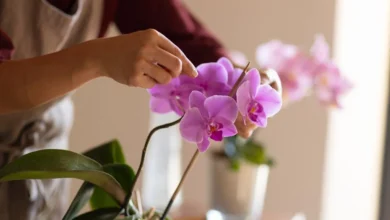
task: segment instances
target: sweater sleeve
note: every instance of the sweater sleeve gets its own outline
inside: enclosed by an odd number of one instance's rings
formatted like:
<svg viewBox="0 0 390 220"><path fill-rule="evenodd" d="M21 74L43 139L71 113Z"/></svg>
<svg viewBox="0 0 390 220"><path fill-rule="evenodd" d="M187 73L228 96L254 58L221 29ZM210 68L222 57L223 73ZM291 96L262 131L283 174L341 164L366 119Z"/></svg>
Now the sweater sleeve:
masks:
<svg viewBox="0 0 390 220"><path fill-rule="evenodd" d="M195 65L207 62L213 62L223 56L228 55L220 41L207 30L204 25L195 18L186 7L182 4L180 0L136 0L132 1L124 0L119 0L115 18L115 22L122 33L130 33L136 31L152 28L160 32L177 45Z"/></svg>

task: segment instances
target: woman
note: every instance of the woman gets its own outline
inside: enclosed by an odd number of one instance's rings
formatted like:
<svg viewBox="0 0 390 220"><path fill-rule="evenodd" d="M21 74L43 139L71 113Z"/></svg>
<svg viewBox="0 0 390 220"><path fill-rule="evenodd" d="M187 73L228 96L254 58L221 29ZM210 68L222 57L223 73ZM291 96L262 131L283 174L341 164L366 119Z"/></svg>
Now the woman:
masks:
<svg viewBox="0 0 390 220"><path fill-rule="evenodd" d="M68 137L72 122L72 104L69 97L70 93L85 83L100 77L108 77L122 84L149 89L156 84L168 83L172 78L184 73L194 78L197 74L194 65L215 60L226 54L222 46L186 9L178 0L20 0L0 0L0 63L0 121L0 167L17 157L31 151L47 148L67 148ZM0 220L34 219L60 219L64 213L66 205L66 183L62 180L33 181L18 181L0 184ZM117 37L95 39L104 35L110 22L114 22L123 35ZM255 127L251 125L245 125L241 121L236 123L242 136L249 136ZM274 82L268 79L267 83Z"/></svg>

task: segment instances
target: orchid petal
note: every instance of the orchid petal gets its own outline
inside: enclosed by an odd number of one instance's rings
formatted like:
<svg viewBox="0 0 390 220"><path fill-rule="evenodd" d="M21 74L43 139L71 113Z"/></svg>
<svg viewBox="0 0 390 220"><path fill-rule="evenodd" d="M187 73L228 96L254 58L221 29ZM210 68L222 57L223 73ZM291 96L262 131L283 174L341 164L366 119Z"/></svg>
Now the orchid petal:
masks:
<svg viewBox="0 0 390 220"><path fill-rule="evenodd" d="M250 82L246 81L248 82L245 82L238 88L237 93L237 106L239 111L244 117L248 114L247 109L249 104L252 100L250 93Z"/></svg>
<svg viewBox="0 0 390 220"><path fill-rule="evenodd" d="M275 115L275 114L279 112L282 106L282 100L280 94L270 86L268 85L260 85L258 88L256 97L253 99L256 101L263 107L263 111L265 112L266 117L271 117Z"/></svg>
<svg viewBox="0 0 390 220"><path fill-rule="evenodd" d="M236 67L233 71L228 73L229 74L228 79L228 85L232 88L239 78L243 71L243 69L237 68Z"/></svg>
<svg viewBox="0 0 390 220"><path fill-rule="evenodd" d="M237 128L235 127L234 122L231 121L224 118L218 117L216 117L215 120L215 122L222 124L222 129L221 129L223 133L223 137L228 137L236 135L238 132L237 133Z"/></svg>
<svg viewBox="0 0 390 220"><path fill-rule="evenodd" d="M281 41L277 40L273 40L266 43L259 45L256 50L256 58L257 62L261 67L266 68L272 68L271 66L275 67L274 59L274 53L280 49L283 45L283 44Z"/></svg>
<svg viewBox="0 0 390 220"><path fill-rule="evenodd" d="M222 117L233 122L237 117L238 112L237 105L234 99L228 96L222 96L216 95L214 96L208 97L204 102L204 106L208 113L209 118L220 117Z"/></svg>
<svg viewBox="0 0 390 220"><path fill-rule="evenodd" d="M226 70L228 72L233 71L234 69L233 65L230 60L224 57L221 58L216 62L222 65Z"/></svg>
<svg viewBox="0 0 390 220"><path fill-rule="evenodd" d="M279 72L283 66L285 60L289 59L297 54L299 51L297 47L293 45L285 44L278 40L273 40L258 46L257 50L256 51L256 59L259 65L263 68L270 68L274 69Z"/></svg>
<svg viewBox="0 0 390 220"><path fill-rule="evenodd" d="M205 130L207 125L206 124L198 108L189 108L180 123L180 128L181 136L186 140L190 142L193 142L198 143L203 141L204 133Z"/></svg>
<svg viewBox="0 0 390 220"><path fill-rule="evenodd" d="M171 105L169 100L167 99L158 98L151 96L150 99L150 108L152 112L159 113L163 114L172 111Z"/></svg>
<svg viewBox="0 0 390 220"><path fill-rule="evenodd" d="M187 102L182 99L176 100L172 99L170 102L171 106L171 109L177 114L181 116L182 115L183 115L188 108L189 107Z"/></svg>
<svg viewBox="0 0 390 220"><path fill-rule="evenodd" d="M173 91L173 86L169 84L165 85L155 85L153 88L149 89L148 88L148 92L151 94L149 95L160 98L166 98L170 96L172 89Z"/></svg>
<svg viewBox="0 0 390 220"><path fill-rule="evenodd" d="M210 137L212 140L218 141L222 141L223 139L223 132L221 129L220 131L216 131L211 134Z"/></svg>
<svg viewBox="0 0 390 220"><path fill-rule="evenodd" d="M267 127L267 117L264 111L263 113L262 113L258 116L256 120L250 120L258 126L261 127Z"/></svg>
<svg viewBox="0 0 390 220"><path fill-rule="evenodd" d="M197 143L198 149L200 152L204 152L209 148L210 142L208 139L208 136L206 135L204 135L202 141L198 142Z"/></svg>
<svg viewBox="0 0 390 220"><path fill-rule="evenodd" d="M319 34L315 36L315 40L310 50L310 52L314 59L318 62L324 62L328 60L330 56L329 53L329 46L324 36L325 35Z"/></svg>
<svg viewBox="0 0 390 220"><path fill-rule="evenodd" d="M235 64L242 66L245 66L248 62L248 60L245 54L239 51L230 51L229 54L229 56Z"/></svg>
<svg viewBox="0 0 390 220"><path fill-rule="evenodd" d="M261 83L261 77L259 71L257 69L253 68L254 69L249 70L244 79L244 81L249 81L250 83L250 94L254 96L256 94L257 88Z"/></svg>
<svg viewBox="0 0 390 220"><path fill-rule="evenodd" d="M197 69L199 73L199 77L200 77L206 82L221 83L225 84L227 83L228 75L226 69L221 64L215 63L205 63L207 64L202 64L197 67Z"/></svg>
<svg viewBox="0 0 390 220"><path fill-rule="evenodd" d="M206 96L202 93L198 91L194 91L190 94L189 99L189 103L190 107L194 107L198 108L202 116L203 117L207 118L208 116L207 110L206 110L204 105L206 98Z"/></svg>
<svg viewBox="0 0 390 220"><path fill-rule="evenodd" d="M175 91L180 84L180 80L177 78L173 78L168 84L162 85L158 84L153 87L154 88L148 89L148 91L151 95L156 97L163 98L167 97L171 95L172 91Z"/></svg>

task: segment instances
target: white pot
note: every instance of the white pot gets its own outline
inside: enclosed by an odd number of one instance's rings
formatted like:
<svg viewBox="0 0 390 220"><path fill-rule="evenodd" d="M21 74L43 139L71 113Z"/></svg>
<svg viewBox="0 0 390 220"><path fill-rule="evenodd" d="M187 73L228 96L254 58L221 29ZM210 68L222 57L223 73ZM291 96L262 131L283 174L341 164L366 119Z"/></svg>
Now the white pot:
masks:
<svg viewBox="0 0 390 220"><path fill-rule="evenodd" d="M229 161L225 158L214 154L211 164L211 205L212 209L208 214L208 220L217 220L221 219L228 220L259 220L261 217L266 191L269 173L269 167L266 165L257 166L246 163L241 163L239 171L233 171L230 167Z"/></svg>

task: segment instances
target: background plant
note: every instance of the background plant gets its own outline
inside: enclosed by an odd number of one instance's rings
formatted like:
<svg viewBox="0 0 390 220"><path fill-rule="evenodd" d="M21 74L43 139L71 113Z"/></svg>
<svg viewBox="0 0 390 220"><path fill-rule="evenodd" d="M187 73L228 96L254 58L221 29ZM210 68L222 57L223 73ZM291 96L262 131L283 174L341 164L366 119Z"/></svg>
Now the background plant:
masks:
<svg viewBox="0 0 390 220"><path fill-rule="evenodd" d="M299 101L307 96L312 94L316 96L320 104L326 107L342 108L341 99L352 87L351 82L343 76L342 71L332 59L330 53L330 48L323 35L317 34L309 52L307 52L295 45L285 43L279 40L272 40L263 44L259 45L256 51L256 60L261 69L265 69L270 68L276 71L280 77L282 85L282 92L284 107ZM256 165L273 165L274 161L268 154L264 144L252 137L245 141L237 135L233 137L225 138L223 145L223 152L217 153L230 160L232 170L239 170L240 163L244 162ZM232 54L242 63L247 59L241 52Z"/></svg>

